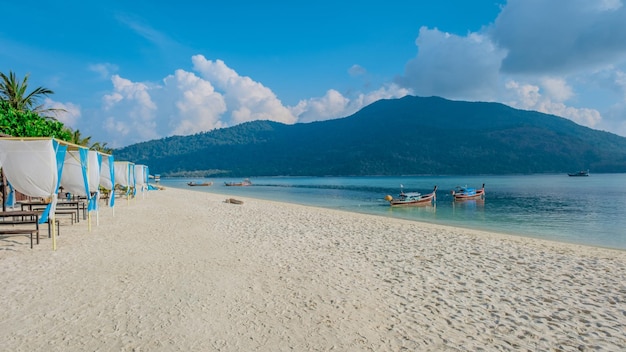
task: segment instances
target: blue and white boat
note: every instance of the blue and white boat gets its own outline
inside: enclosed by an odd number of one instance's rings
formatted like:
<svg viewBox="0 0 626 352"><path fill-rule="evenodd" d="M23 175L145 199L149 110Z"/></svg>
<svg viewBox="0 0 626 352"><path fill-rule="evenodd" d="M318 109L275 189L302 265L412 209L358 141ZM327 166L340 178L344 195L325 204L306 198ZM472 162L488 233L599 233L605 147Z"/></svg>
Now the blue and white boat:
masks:
<svg viewBox="0 0 626 352"><path fill-rule="evenodd" d="M474 188L470 188L466 186L464 187L458 186L453 190L451 192L455 201L471 200L480 199L484 199L485 194L485 190L484 188L485 184L482 184L482 188L478 189Z"/></svg>

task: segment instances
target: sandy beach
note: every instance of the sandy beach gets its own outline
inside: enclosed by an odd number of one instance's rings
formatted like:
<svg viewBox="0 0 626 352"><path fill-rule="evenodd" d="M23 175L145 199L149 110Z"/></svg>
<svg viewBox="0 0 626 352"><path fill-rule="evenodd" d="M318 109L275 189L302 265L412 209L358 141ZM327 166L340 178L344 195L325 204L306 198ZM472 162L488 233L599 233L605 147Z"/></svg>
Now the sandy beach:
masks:
<svg viewBox="0 0 626 352"><path fill-rule="evenodd" d="M33 250L25 236L0 238L0 350L7 351L617 351L626 349L626 252L552 242L246 198L243 205L224 203L224 196L171 188L129 201L118 199L114 215L110 208L101 208L97 227L93 214L91 233L86 221L71 225L63 219L56 252L46 234Z"/></svg>

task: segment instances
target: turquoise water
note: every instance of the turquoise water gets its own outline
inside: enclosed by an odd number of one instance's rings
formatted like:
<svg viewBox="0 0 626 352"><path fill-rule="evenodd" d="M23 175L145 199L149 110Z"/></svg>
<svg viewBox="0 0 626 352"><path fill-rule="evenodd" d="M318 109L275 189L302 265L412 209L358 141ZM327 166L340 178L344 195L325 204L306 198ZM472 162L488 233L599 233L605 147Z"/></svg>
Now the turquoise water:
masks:
<svg viewBox="0 0 626 352"><path fill-rule="evenodd" d="M248 187L224 187L224 181L241 181L234 178L191 179L175 178L161 180L161 185L189 189L196 191L280 201L440 224L502 232L516 235L610 248L626 249L626 174L593 174L588 177L572 177L560 175L484 176L343 177L260 177L251 179L253 185ZM395 196L400 192L400 185L408 192L430 193L437 184L437 200L435 206L405 208L391 208L383 198L388 194ZM480 187L485 182L486 196L484 201L454 202L450 192L456 186ZM188 187L187 182L214 181L213 187Z"/></svg>

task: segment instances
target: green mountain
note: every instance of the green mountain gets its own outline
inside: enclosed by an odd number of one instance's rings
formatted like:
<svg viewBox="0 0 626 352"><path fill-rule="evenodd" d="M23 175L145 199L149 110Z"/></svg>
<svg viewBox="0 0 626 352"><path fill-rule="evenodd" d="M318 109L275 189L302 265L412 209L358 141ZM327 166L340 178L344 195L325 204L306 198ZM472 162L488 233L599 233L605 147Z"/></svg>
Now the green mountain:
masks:
<svg viewBox="0 0 626 352"><path fill-rule="evenodd" d="M376 175L557 173L590 169L592 173L613 172L626 172L626 138L581 126L567 119L537 112L519 110L497 103L452 101L436 97L421 97L407 96L400 99L378 101L345 118L317 122L289 125L267 121L257 121L188 136L177 136L140 143L119 149L114 152L116 160L128 160L149 166L151 173L167 176L239 176L302 175L315 176Z"/></svg>

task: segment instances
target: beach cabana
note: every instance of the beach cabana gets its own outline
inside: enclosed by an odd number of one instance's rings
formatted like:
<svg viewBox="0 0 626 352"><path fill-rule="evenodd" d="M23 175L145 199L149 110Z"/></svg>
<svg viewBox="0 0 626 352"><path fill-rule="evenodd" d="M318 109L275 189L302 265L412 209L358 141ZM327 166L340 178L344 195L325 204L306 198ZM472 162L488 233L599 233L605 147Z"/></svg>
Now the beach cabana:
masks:
<svg viewBox="0 0 626 352"><path fill-rule="evenodd" d="M131 193L134 192L135 183L134 170L135 172L134 163L126 161L114 161L115 176L114 174L115 184L120 186L125 189L125 195L129 201Z"/></svg>
<svg viewBox="0 0 626 352"><path fill-rule="evenodd" d="M114 207L114 192L115 178L114 157L115 156L101 153L101 158L100 181L100 186L109 192L109 196L108 200L107 205L112 208Z"/></svg>
<svg viewBox="0 0 626 352"><path fill-rule="evenodd" d="M49 202L40 218L40 223L45 223L50 219L54 225L58 191L63 170L65 157L68 147L74 145L52 138L8 138L0 138L0 164L7 179L14 189L28 196L42 198ZM56 250L56 235L52 225L52 237L53 249Z"/></svg>
<svg viewBox="0 0 626 352"><path fill-rule="evenodd" d="M139 190L142 194L142 198L144 197L145 193L148 189L148 167L145 165L140 165L136 164L134 167L135 182L136 190Z"/></svg>
<svg viewBox="0 0 626 352"><path fill-rule="evenodd" d="M78 146L75 150L68 150L65 156L64 163L64 171L61 178L61 185L65 191L77 196L86 198L87 202L89 230L91 232L91 212L97 209L97 201L99 189L98 189L100 177L100 166L98 158L98 152L94 151L90 151L87 147Z"/></svg>

